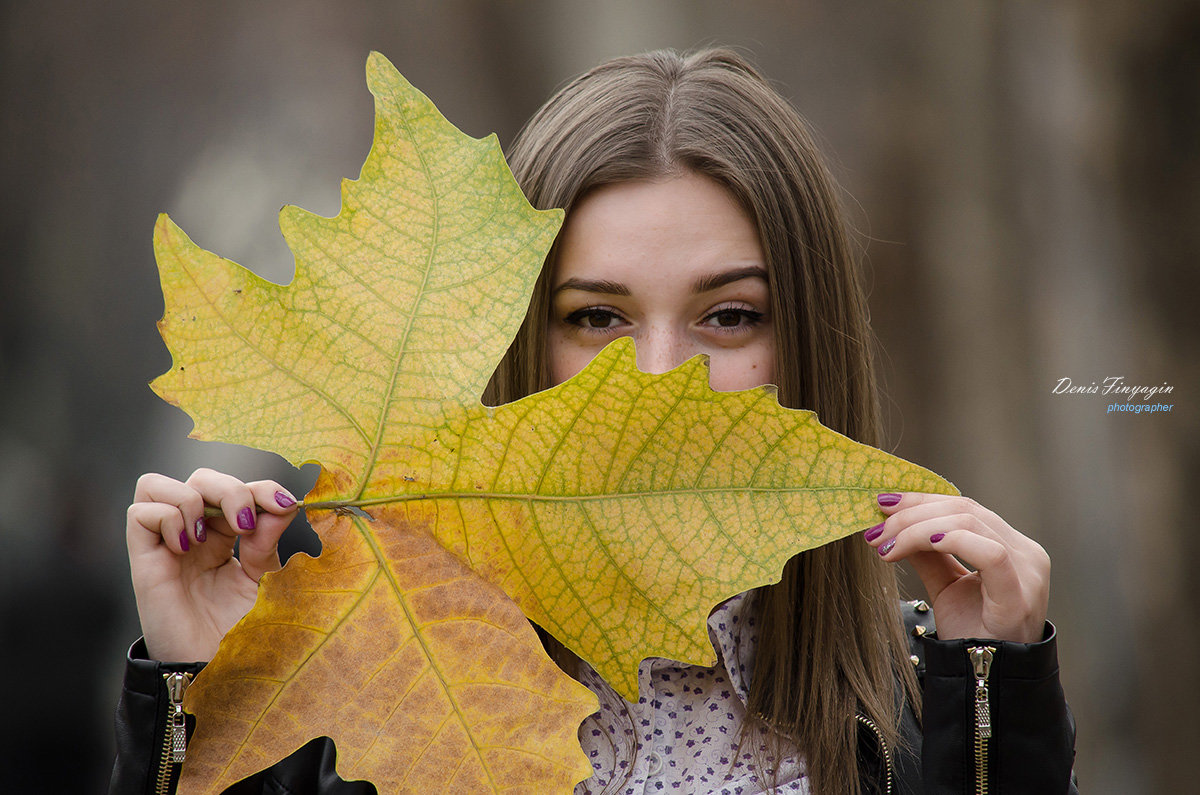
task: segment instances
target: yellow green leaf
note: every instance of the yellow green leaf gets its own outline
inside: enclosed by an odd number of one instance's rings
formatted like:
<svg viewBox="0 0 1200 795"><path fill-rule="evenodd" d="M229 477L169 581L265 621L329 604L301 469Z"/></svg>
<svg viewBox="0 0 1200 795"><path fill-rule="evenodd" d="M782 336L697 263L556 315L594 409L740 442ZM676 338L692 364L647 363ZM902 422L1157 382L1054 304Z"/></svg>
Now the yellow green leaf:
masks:
<svg viewBox="0 0 1200 795"><path fill-rule="evenodd" d="M510 595L528 616L587 661L626 699L637 700L637 663L649 655L710 666L715 660L706 625L708 612L727 597L779 580L783 565L793 555L863 529L881 519L874 496L881 491L953 492L953 487L931 472L822 427L813 412L781 408L772 387L720 394L708 387L708 366L700 356L663 375L638 372L630 337L610 343L580 374L560 386L496 408L446 404L441 421L414 436L412 427L389 428L384 447L404 453L379 462L356 506L404 504L412 521L427 523L440 543ZM337 500L318 485L311 498Z"/></svg>
<svg viewBox="0 0 1200 795"><path fill-rule="evenodd" d="M379 55L371 55L367 80L376 98L376 138L359 180L344 184L342 211L330 220L286 207L281 224L297 261L294 283L278 287L198 247L164 217L154 236L167 308L160 327L175 362L153 387L196 419L193 435L276 451L295 464L316 460L323 470L305 505L324 546L319 558L296 556L281 572L264 577L255 608L232 630L187 695L198 725L181 778L181 792L217 792L319 736L333 737L343 778L367 778L387 792L471 791L566 792L591 772L574 734L597 700L549 662L524 616L547 628L629 698L636 697L636 664L648 655L711 664L705 619L712 607L730 595L777 580L787 558L878 521L874 493L883 490L953 491L934 474L824 429L811 413L781 409L771 388L714 394L699 358L663 376L637 372L630 340L619 340L565 384L506 406L484 408L478 396L522 320L534 280L562 217L532 210L521 196L493 139L478 142L459 133Z"/></svg>
<svg viewBox="0 0 1200 795"><path fill-rule="evenodd" d="M375 139L358 181L344 181L339 215L327 219L288 205L280 214L281 229L297 261L293 283L279 286L196 246L164 214L155 229L155 251L167 304L159 330L175 358L174 367L151 384L162 398L186 409L195 422L193 437L234 442L279 453L296 466L313 460L362 486L373 466L387 424L408 423L443 401L475 402L526 313L529 292L562 220L561 211L539 212L530 207L508 169L494 136L478 141L460 133L377 52L368 61L368 83L376 99Z"/></svg>

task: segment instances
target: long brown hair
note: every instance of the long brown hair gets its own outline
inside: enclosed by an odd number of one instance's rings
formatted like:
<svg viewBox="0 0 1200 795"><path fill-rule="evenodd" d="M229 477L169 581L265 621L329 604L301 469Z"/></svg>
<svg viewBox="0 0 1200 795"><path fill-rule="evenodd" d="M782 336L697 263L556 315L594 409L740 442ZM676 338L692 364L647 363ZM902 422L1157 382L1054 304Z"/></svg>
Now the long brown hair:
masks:
<svg viewBox="0 0 1200 795"><path fill-rule="evenodd" d="M825 425L867 444L878 443L878 416L867 311L854 252L832 178L799 114L739 55L723 48L682 55L667 50L611 60L575 79L556 94L529 120L507 155L515 175L534 207L571 209L588 191L606 184L666 177L690 170L723 184L755 221L766 258L775 331L775 374L782 405L815 410ZM851 537L796 556L785 568L781 582L757 593L760 633L748 706L751 726L794 744L803 753L814 795L858 790L856 713L874 721L894 749L899 741L898 690L915 706L916 685L898 612L896 576L861 539ZM505 403L549 386L546 340L555 253L552 249L537 285L526 320L485 394L487 404Z"/></svg>

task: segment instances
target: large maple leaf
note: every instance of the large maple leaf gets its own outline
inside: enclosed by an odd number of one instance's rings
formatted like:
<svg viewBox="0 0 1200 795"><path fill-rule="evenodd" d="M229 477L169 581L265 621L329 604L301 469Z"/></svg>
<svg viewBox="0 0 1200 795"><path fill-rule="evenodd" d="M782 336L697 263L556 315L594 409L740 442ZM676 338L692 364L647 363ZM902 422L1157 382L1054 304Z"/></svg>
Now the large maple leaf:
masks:
<svg viewBox="0 0 1200 795"><path fill-rule="evenodd" d="M712 665L705 620L713 605L734 594L777 580L788 557L878 521L873 495L880 490L953 491L930 472L822 428L810 412L782 409L770 387L720 395L709 388L706 364L698 359L661 376L638 372L629 339L612 344L570 381L507 406L484 408L477 398L524 316L529 294L562 215L532 210L509 173L494 137L478 141L460 134L378 54L371 54L367 81L376 99L376 136L359 180L344 182L342 210L332 219L285 207L280 224L297 260L293 284L277 286L196 246L164 216L154 239L167 308L160 328L175 362L152 386L196 420L193 435L273 450L297 465L315 460L323 471L304 503L324 547L319 557L295 556L282 571L263 578L255 608L227 634L217 655L189 690L186 705L198 722L180 784L182 791L214 792L279 760L315 736L334 738L342 777L371 779L383 791L567 791L591 772L574 735L581 720L597 708L595 698L547 659L526 617L548 629L630 699L636 697L636 667L648 655Z"/></svg>

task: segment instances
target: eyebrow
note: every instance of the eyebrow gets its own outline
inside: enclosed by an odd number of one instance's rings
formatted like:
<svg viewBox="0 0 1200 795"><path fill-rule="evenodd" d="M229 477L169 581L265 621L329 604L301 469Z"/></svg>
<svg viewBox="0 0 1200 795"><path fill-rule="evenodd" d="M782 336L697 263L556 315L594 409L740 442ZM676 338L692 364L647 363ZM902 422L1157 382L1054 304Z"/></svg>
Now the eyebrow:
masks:
<svg viewBox="0 0 1200 795"><path fill-rule="evenodd" d="M565 290L571 289L595 293L627 296L631 295L630 289L622 283L606 280L592 280L573 278L569 278L553 290L555 295Z"/></svg>
<svg viewBox="0 0 1200 795"><path fill-rule="evenodd" d="M734 282L749 278L757 278L767 281L767 270L758 264L697 277L692 285L692 292L697 294L711 291ZM569 278L553 290L554 295L569 289L602 294L627 296L631 295L630 289L622 283L600 279L596 280Z"/></svg>
<svg viewBox="0 0 1200 795"><path fill-rule="evenodd" d="M759 265L751 265L698 277L693 283L692 292L696 294L710 291L734 282L749 278L758 278L768 282L768 275L766 269Z"/></svg>

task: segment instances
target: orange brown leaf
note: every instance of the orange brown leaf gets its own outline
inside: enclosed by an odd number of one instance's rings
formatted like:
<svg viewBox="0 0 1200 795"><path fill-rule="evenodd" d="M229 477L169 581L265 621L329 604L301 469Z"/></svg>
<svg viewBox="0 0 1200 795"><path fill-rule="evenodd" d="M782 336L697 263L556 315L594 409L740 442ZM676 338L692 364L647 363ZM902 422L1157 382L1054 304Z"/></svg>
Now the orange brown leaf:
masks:
<svg viewBox="0 0 1200 795"><path fill-rule="evenodd" d="M337 770L344 779L369 779L382 792L566 791L591 772L576 744L547 742L547 738L573 738L581 720L596 708L590 692L566 676L540 650L540 640L519 609L496 588L481 580L430 536L428 528L413 524L404 505L379 509L377 519L389 526L386 535L369 532L363 519L323 512L312 522L326 545L319 558L293 558L286 574L263 577L258 605L227 637L188 704L201 718L189 751L183 785L214 793L271 765L319 734L332 737L338 750Z"/></svg>

